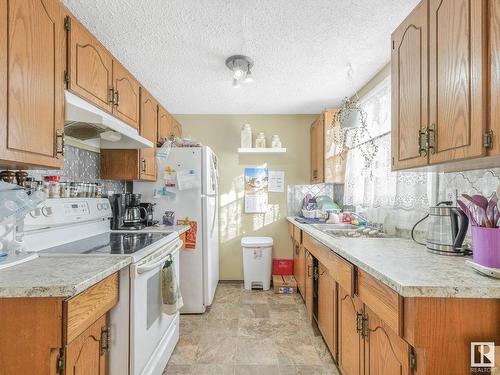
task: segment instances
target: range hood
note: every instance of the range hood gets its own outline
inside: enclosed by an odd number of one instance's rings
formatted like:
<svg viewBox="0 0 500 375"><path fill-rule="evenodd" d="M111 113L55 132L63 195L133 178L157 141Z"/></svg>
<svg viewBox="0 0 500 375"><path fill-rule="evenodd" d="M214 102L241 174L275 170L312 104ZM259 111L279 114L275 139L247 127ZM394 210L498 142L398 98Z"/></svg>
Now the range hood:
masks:
<svg viewBox="0 0 500 375"><path fill-rule="evenodd" d="M106 149L135 149L152 148L154 143L139 135L138 131L125 123L72 93L65 90L65 136L77 139L82 143L91 147Z"/></svg>

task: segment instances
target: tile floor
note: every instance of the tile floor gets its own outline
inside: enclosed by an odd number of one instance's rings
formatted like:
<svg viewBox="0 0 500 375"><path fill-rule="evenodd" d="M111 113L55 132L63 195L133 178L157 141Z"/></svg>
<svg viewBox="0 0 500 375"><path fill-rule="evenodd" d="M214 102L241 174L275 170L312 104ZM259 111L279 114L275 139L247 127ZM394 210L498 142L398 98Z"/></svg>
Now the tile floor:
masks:
<svg viewBox="0 0 500 375"><path fill-rule="evenodd" d="M221 283L218 287L213 305L207 313L202 315L181 315L180 328L180 340L164 372L169 375L179 374L264 375L296 375L339 374L323 341L317 330L307 323L305 307L299 295L279 295L269 291L245 291L241 284L233 284Z"/></svg>

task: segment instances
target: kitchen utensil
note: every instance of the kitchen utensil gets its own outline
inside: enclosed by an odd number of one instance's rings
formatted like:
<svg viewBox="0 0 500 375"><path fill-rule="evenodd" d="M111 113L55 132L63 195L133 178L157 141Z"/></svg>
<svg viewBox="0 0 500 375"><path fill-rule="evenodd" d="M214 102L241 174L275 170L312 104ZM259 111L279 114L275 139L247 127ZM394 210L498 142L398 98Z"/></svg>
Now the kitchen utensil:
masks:
<svg viewBox="0 0 500 375"><path fill-rule="evenodd" d="M468 227L469 220L467 215L461 209L452 206L452 201L439 202L437 206L430 207L429 214L417 222L412 229L411 234L413 240L418 244L426 246L429 252L445 255L464 255L470 252L462 248L463 243ZM417 225L428 219L427 239L425 243L420 242L415 239L414 233Z"/></svg>

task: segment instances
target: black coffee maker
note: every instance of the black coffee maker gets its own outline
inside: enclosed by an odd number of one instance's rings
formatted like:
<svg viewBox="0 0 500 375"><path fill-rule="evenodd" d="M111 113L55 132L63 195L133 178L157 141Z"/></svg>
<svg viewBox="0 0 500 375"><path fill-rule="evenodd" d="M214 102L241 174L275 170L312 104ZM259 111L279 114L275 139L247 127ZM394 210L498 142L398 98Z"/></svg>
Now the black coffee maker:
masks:
<svg viewBox="0 0 500 375"><path fill-rule="evenodd" d="M154 214L153 216L154 211L154 207L157 203L142 202L141 204L140 202L140 207L144 208L144 210L141 210L141 217L142 223L146 226L152 226L158 223L158 221L154 220Z"/></svg>
<svg viewBox="0 0 500 375"><path fill-rule="evenodd" d="M111 228L113 230L118 230L123 229L124 225L124 214L129 200L127 196L130 195L126 193L124 194L114 194L108 197L111 207L112 211Z"/></svg>

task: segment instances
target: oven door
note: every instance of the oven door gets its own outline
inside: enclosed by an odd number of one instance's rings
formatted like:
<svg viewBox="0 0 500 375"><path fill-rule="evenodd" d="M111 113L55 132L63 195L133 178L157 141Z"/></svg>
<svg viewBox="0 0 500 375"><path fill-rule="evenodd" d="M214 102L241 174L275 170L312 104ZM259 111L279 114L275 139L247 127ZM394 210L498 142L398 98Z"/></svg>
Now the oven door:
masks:
<svg viewBox="0 0 500 375"><path fill-rule="evenodd" d="M155 252L149 256L132 265L130 275L131 280L130 313L130 373L134 375L149 373L151 364L156 362L160 359L152 357L166 354L158 352L157 347L171 347L165 341L176 339L172 333L177 327L172 327L178 321L179 313L168 315L162 312L161 287L161 270L166 260L172 256L174 263L177 281L179 284L179 250L183 244L180 240L175 240Z"/></svg>

